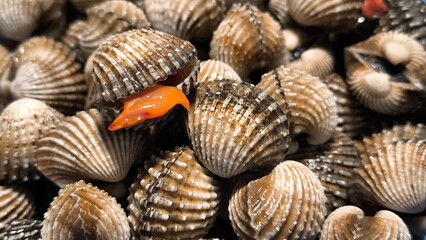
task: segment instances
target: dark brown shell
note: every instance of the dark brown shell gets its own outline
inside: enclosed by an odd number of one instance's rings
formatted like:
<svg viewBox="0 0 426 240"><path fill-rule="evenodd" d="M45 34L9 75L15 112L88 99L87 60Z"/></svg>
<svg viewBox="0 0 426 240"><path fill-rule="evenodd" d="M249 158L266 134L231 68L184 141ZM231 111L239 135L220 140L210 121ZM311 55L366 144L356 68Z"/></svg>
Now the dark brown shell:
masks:
<svg viewBox="0 0 426 240"><path fill-rule="evenodd" d="M5 225L0 234L0 239L7 240L16 240L20 239L31 240L42 240L41 237L41 233L42 223L40 220L30 219L22 219L20 220L16 220L10 223Z"/></svg>

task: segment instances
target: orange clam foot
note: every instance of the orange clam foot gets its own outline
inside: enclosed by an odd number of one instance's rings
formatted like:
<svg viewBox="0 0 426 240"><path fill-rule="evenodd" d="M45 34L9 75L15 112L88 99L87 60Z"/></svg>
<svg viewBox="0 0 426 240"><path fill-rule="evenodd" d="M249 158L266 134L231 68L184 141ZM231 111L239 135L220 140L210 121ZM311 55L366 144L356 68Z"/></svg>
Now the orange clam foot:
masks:
<svg viewBox="0 0 426 240"><path fill-rule="evenodd" d="M147 88L140 93L131 95L129 98L120 100L124 105L123 110L111 124L108 128L110 131L114 131L139 124L148 119L151 119L163 116L174 107L179 104L188 110L189 110L190 106L188 99L182 91L176 87L157 84L153 87Z"/></svg>
<svg viewBox="0 0 426 240"><path fill-rule="evenodd" d="M386 13L388 9L388 7L384 1L385 0L364 0L364 4L362 8L362 14L367 17L372 17L376 15L382 15Z"/></svg>

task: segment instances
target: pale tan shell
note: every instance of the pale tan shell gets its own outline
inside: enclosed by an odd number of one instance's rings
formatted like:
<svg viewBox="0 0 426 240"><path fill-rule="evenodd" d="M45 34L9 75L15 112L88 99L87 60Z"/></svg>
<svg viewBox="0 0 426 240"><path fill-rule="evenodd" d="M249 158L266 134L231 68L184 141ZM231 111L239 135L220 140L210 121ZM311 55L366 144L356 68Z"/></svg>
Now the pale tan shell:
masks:
<svg viewBox="0 0 426 240"><path fill-rule="evenodd" d="M363 2L358 0L307 0L303 1L297 0L288 0L288 11L292 18L298 23L305 26L317 26L327 28L331 28L348 31L354 28L358 25L358 19L362 17L361 12Z"/></svg>
<svg viewBox="0 0 426 240"><path fill-rule="evenodd" d="M300 29L296 28L287 28L282 30L282 34L285 40L285 44L288 51L294 51L298 48L302 46L304 43L310 39L310 36L305 32Z"/></svg>
<svg viewBox="0 0 426 240"><path fill-rule="evenodd" d="M81 12L85 12L85 10L93 6L98 5L102 3L108 1L112 1L110 0L70 0L71 3L74 8Z"/></svg>
<svg viewBox="0 0 426 240"><path fill-rule="evenodd" d="M64 123L45 137L39 141L37 146L36 159L38 170L42 173L49 179L61 187L79 180L92 181L118 182L124 179L137 156L143 147L147 137L140 132L125 130L114 132L108 130L108 123L104 117L95 109L91 109L87 111L79 112L74 116L66 119Z"/></svg>
<svg viewBox="0 0 426 240"><path fill-rule="evenodd" d="M22 219L18 220L15 220L10 223L5 225L4 228L0 234L0 239L7 240L16 240L20 239L33 240L41 240L41 236L40 232L42 227L42 223L40 220L30 219Z"/></svg>
<svg viewBox="0 0 426 240"><path fill-rule="evenodd" d="M179 38L187 40L193 39L197 39L209 40L225 14L226 9L224 0L211 0L207 1L203 0L144 0L143 6L149 20L152 24L152 27L157 30L168 33Z"/></svg>
<svg viewBox="0 0 426 240"><path fill-rule="evenodd" d="M421 45L409 36L401 33L393 32L386 32L375 35L364 41L351 46L345 49L345 63L347 71L347 81L356 98L365 106L380 113L393 114L419 110L425 100L424 94L426 83L424 76L426 75L426 52ZM389 67L383 64L383 58L388 62ZM399 70L398 65L404 68Z"/></svg>
<svg viewBox="0 0 426 240"><path fill-rule="evenodd" d="M265 0L225 0L226 5L228 9L230 9L235 5L239 4L248 3L257 6L261 6Z"/></svg>
<svg viewBox="0 0 426 240"><path fill-rule="evenodd" d="M267 70L277 67L285 63L287 55L284 38L281 32L279 23L277 22L267 13L262 12L252 5L247 4L243 5L235 5L227 14L213 34L213 38L210 44L211 49L210 54L211 59L220 60L229 64L240 76L243 80L248 81L247 77L253 70L263 68Z"/></svg>
<svg viewBox="0 0 426 240"><path fill-rule="evenodd" d="M151 26L147 18L142 10L132 3L127 1L122 0L120 1L107 1L98 5L96 5L86 10L88 18L86 21L82 21L78 20L71 25L63 38L64 42L68 44L72 49L76 51L79 60L85 62L89 55L100 46L101 43L114 34L133 29L147 28Z"/></svg>
<svg viewBox="0 0 426 240"><path fill-rule="evenodd" d="M308 134L307 142L313 145L324 143L333 135L337 124L337 107L332 93L325 84L321 82L318 78L296 69L290 69L282 66L263 75L261 80L257 87L262 89L274 98L279 103L281 107L288 115L290 124L290 131L293 138L301 134Z"/></svg>
<svg viewBox="0 0 426 240"><path fill-rule="evenodd" d="M392 212L387 210L383 210L376 212L374 216L365 216L364 212L359 208L354 206L345 206L335 210L329 215L324 223L321 233L321 240L353 239L357 239L394 240L408 240L412 239L409 231L405 223L399 216Z"/></svg>
<svg viewBox="0 0 426 240"><path fill-rule="evenodd" d="M198 75L197 81L199 82L203 82L221 80L227 79L231 80L242 81L240 77L230 65L224 62L217 60L208 60L200 63L200 71Z"/></svg>
<svg viewBox="0 0 426 240"><path fill-rule="evenodd" d="M130 188L131 193L129 199L129 219L132 229L133 236L139 239L198 239L205 235L211 227L216 216L219 204L220 191L218 182L216 182L210 172L197 162L197 158L192 150L187 147L180 147L171 151L161 152L157 157L153 156L151 160L147 160L143 169L141 169L137 178Z"/></svg>
<svg viewBox="0 0 426 240"><path fill-rule="evenodd" d="M10 78L11 70L13 61L12 60L12 56L8 50L0 44L0 106L9 102L8 101L9 96ZM0 107L0 112L2 108Z"/></svg>
<svg viewBox="0 0 426 240"><path fill-rule="evenodd" d="M10 91L13 98L21 98L25 97L37 99L44 102L62 112L67 114L71 114L84 108L87 92L87 88L84 82L84 77L81 71L81 66L76 61L75 57L67 45L49 38L43 37L35 37L26 41L20 45L15 53L14 58L16 71L13 79L10 85Z"/></svg>
<svg viewBox="0 0 426 240"><path fill-rule="evenodd" d="M60 190L58 195L53 201L44 216L43 226L41 230L42 239L48 240L65 239L73 240L82 239L97 239L101 240L114 239L119 239L126 240L130 238L130 228L124 211L114 198L110 196L105 192L82 181L67 185L65 188Z"/></svg>
<svg viewBox="0 0 426 240"><path fill-rule="evenodd" d="M312 47L303 52L297 60L284 65L289 68L294 68L305 72L312 75L320 78L324 78L334 72L335 60L333 54L329 48L322 46L312 46Z"/></svg>
<svg viewBox="0 0 426 240"><path fill-rule="evenodd" d="M268 9L276 18L279 22L280 22L281 26L286 27L291 24L291 18L288 11L288 1L286 0L269 0L268 3Z"/></svg>
<svg viewBox="0 0 426 240"><path fill-rule="evenodd" d="M229 203L229 209L231 222L234 230L240 239L314 239L320 231L325 217L326 211L325 203L326 199L320 182L315 175L307 167L300 163L292 161L285 161L274 168L268 175L248 182L243 180L235 189Z"/></svg>
<svg viewBox="0 0 426 240"><path fill-rule="evenodd" d="M8 185L4 184L0 184L0 232L2 232L2 229L8 224L14 221L14 220L31 218L35 213L35 203L33 200L33 194L30 188L23 184L12 184Z"/></svg>
<svg viewBox="0 0 426 240"><path fill-rule="evenodd" d="M0 116L0 153L0 180L13 181L18 180L25 181L39 177L35 164L35 157L36 145L40 138L44 137L64 119L63 115L40 101L34 99L25 98L14 101L6 107Z"/></svg>
<svg viewBox="0 0 426 240"><path fill-rule="evenodd" d="M274 99L251 84L229 80L199 83L195 98L188 113L188 130L194 151L204 166L217 175L226 178L231 177L248 170L256 170L257 168L280 163L284 158L289 146L290 137L287 119L286 115Z"/></svg>

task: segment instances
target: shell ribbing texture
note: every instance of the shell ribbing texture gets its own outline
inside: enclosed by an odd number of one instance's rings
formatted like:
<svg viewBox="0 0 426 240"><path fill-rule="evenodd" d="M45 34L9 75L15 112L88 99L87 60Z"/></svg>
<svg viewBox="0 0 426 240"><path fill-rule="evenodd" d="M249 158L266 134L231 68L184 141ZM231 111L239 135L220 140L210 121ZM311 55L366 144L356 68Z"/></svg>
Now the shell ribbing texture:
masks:
<svg viewBox="0 0 426 240"><path fill-rule="evenodd" d="M283 160L288 149L290 138L287 117L276 101L262 91L251 84L229 80L199 83L195 99L188 114L188 130L193 148L201 162L211 171L221 177L229 178L245 171L272 164L278 164Z"/></svg>
<svg viewBox="0 0 426 240"><path fill-rule="evenodd" d="M138 177L132 185L130 190L129 205L128 209L130 213L128 217L135 237L139 238L162 239L198 239L205 235L213 223L218 211L220 195L219 184L210 172L197 162L197 158L192 150L187 147L180 147L170 151L162 152L157 156L153 156L151 160L146 161L144 168L140 170Z"/></svg>
<svg viewBox="0 0 426 240"><path fill-rule="evenodd" d="M292 21L288 11L288 1L276 0L269 0L268 3L268 9L276 19L280 22L281 26L286 27L290 25Z"/></svg>
<svg viewBox="0 0 426 240"><path fill-rule="evenodd" d="M86 10L87 9L93 6L98 5L104 2L109 1L113 1L111 0L70 0L70 1L74 8L81 12L85 12Z"/></svg>
<svg viewBox="0 0 426 240"><path fill-rule="evenodd" d="M41 234L40 232L42 227L42 223L40 220L30 219L20 219L22 220L17 220L13 221L10 223L5 225L4 228L0 234L0 239L7 240L17 240L21 239L32 240L41 240Z"/></svg>
<svg viewBox="0 0 426 240"><path fill-rule="evenodd" d="M15 220L31 218L34 215L36 206L33 200L33 193L29 187L22 184L11 184L7 185L3 183L0 187L0 232L3 232L4 228L9 224Z"/></svg>
<svg viewBox="0 0 426 240"><path fill-rule="evenodd" d="M75 240L84 239L115 240L126 240L130 238L130 228L124 211L114 198L110 196L105 192L82 181L67 185L65 188L60 190L58 195L53 201L44 216L43 226L41 230L42 239L50 240L63 239Z"/></svg>
<svg viewBox="0 0 426 240"><path fill-rule="evenodd" d="M7 103L9 99L10 75L13 62L11 53L4 47L0 44L0 105ZM1 112L1 107L0 110Z"/></svg>
<svg viewBox="0 0 426 240"><path fill-rule="evenodd" d="M221 80L229 79L230 80L242 81L240 77L230 65L224 62L217 60L208 60L200 63L200 71L198 75L197 81L199 82L203 82Z"/></svg>
<svg viewBox="0 0 426 240"><path fill-rule="evenodd" d="M326 199L320 182L316 176L307 167L300 163L292 161L285 161L277 166L267 175L261 178L250 181L243 181L235 188L229 203L229 208L231 222L234 230L240 239L312 239L316 237L320 231L325 217L326 212L325 203Z"/></svg>
<svg viewBox="0 0 426 240"><path fill-rule="evenodd" d="M334 72L335 59L331 50L325 47L313 46L305 51L301 54L299 59L293 62L287 63L285 67L298 69L312 75L320 78L320 79L324 78Z"/></svg>

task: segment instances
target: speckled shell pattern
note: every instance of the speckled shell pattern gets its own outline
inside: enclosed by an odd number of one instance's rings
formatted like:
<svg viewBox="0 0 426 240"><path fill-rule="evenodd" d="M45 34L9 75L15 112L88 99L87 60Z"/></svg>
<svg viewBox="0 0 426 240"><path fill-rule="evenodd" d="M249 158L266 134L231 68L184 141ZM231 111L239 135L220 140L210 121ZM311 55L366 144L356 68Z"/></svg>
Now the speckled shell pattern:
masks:
<svg viewBox="0 0 426 240"><path fill-rule="evenodd" d="M64 120L64 115L40 101L34 99L24 98L13 102L4 109L0 116L0 180L11 181L26 181L39 178L39 175L35 165L35 153L37 149L36 143Z"/></svg>
<svg viewBox="0 0 426 240"><path fill-rule="evenodd" d="M188 130L193 148L202 164L215 174L221 177L228 178L248 170L253 170L263 166L279 164L283 160L288 149L290 138L287 116L274 99L264 92L249 83L227 80L198 83L195 99L191 104L191 108L188 114Z"/></svg>
<svg viewBox="0 0 426 240"><path fill-rule="evenodd" d="M262 177L248 182L244 181L240 182L235 189L229 203L230 219L234 230L240 239L314 239L321 229L326 213L325 203L326 199L320 182L316 176L307 167L300 163L292 161L285 161L277 166L267 175Z"/></svg>
<svg viewBox="0 0 426 240"><path fill-rule="evenodd" d="M198 239L205 235L212 225L218 211L220 194L219 183L213 179L213 175L198 162L195 154L189 147L178 147L170 151L162 152L158 155L153 157L149 160L145 161L145 167L141 169L137 178L132 185L130 190L131 192L129 199L129 219L132 230L133 236L139 239Z"/></svg>
<svg viewBox="0 0 426 240"><path fill-rule="evenodd" d="M7 240L16 240L20 239L35 240L41 240L41 235L42 221L33 219L23 219L19 220L15 220L10 223L5 225L0 234L0 239Z"/></svg>
<svg viewBox="0 0 426 240"><path fill-rule="evenodd" d="M333 94L318 78L299 70L282 66L263 75L261 81L256 87L262 89L274 98L280 105L283 110L287 113L290 124L290 131L293 139L300 134L308 134L307 140L311 145L320 144L326 142L334 133L337 122L337 108Z"/></svg>
<svg viewBox="0 0 426 240"><path fill-rule="evenodd" d="M323 240L352 239L371 239L384 240L388 239L401 240L408 240L412 239L408 228L404 222L399 216L392 212L387 210L383 210L376 212L374 216L365 216L364 212L358 207L348 205L337 209L328 216L325 222L322 230L320 239Z"/></svg>
<svg viewBox="0 0 426 240"><path fill-rule="evenodd" d="M200 71L198 75L197 82L205 82L212 81L229 79L230 80L243 81L240 77L230 65L224 62L217 60L207 60L200 63Z"/></svg>
<svg viewBox="0 0 426 240"><path fill-rule="evenodd" d="M96 239L105 240L109 239L120 240L125 240L130 238L130 228L124 211L114 198L109 196L106 192L82 181L67 185L65 188L60 190L58 195L53 201L44 216L43 225L41 232L42 239L50 240L63 239L75 240L80 239Z"/></svg>
<svg viewBox="0 0 426 240"><path fill-rule="evenodd" d="M0 236L4 229L9 224L15 220L23 219L27 219L33 217L36 209L36 205L33 198L33 193L29 187L22 184L0 184Z"/></svg>
<svg viewBox="0 0 426 240"><path fill-rule="evenodd" d="M118 182L124 179L143 147L145 142L148 138L142 133L131 130L125 130L113 132L108 131L108 123L98 110L93 109L89 109L91 110L79 112L74 116L68 118L56 129L38 142L36 155L37 167L40 172L53 182L61 187L79 180L92 181Z"/></svg>

